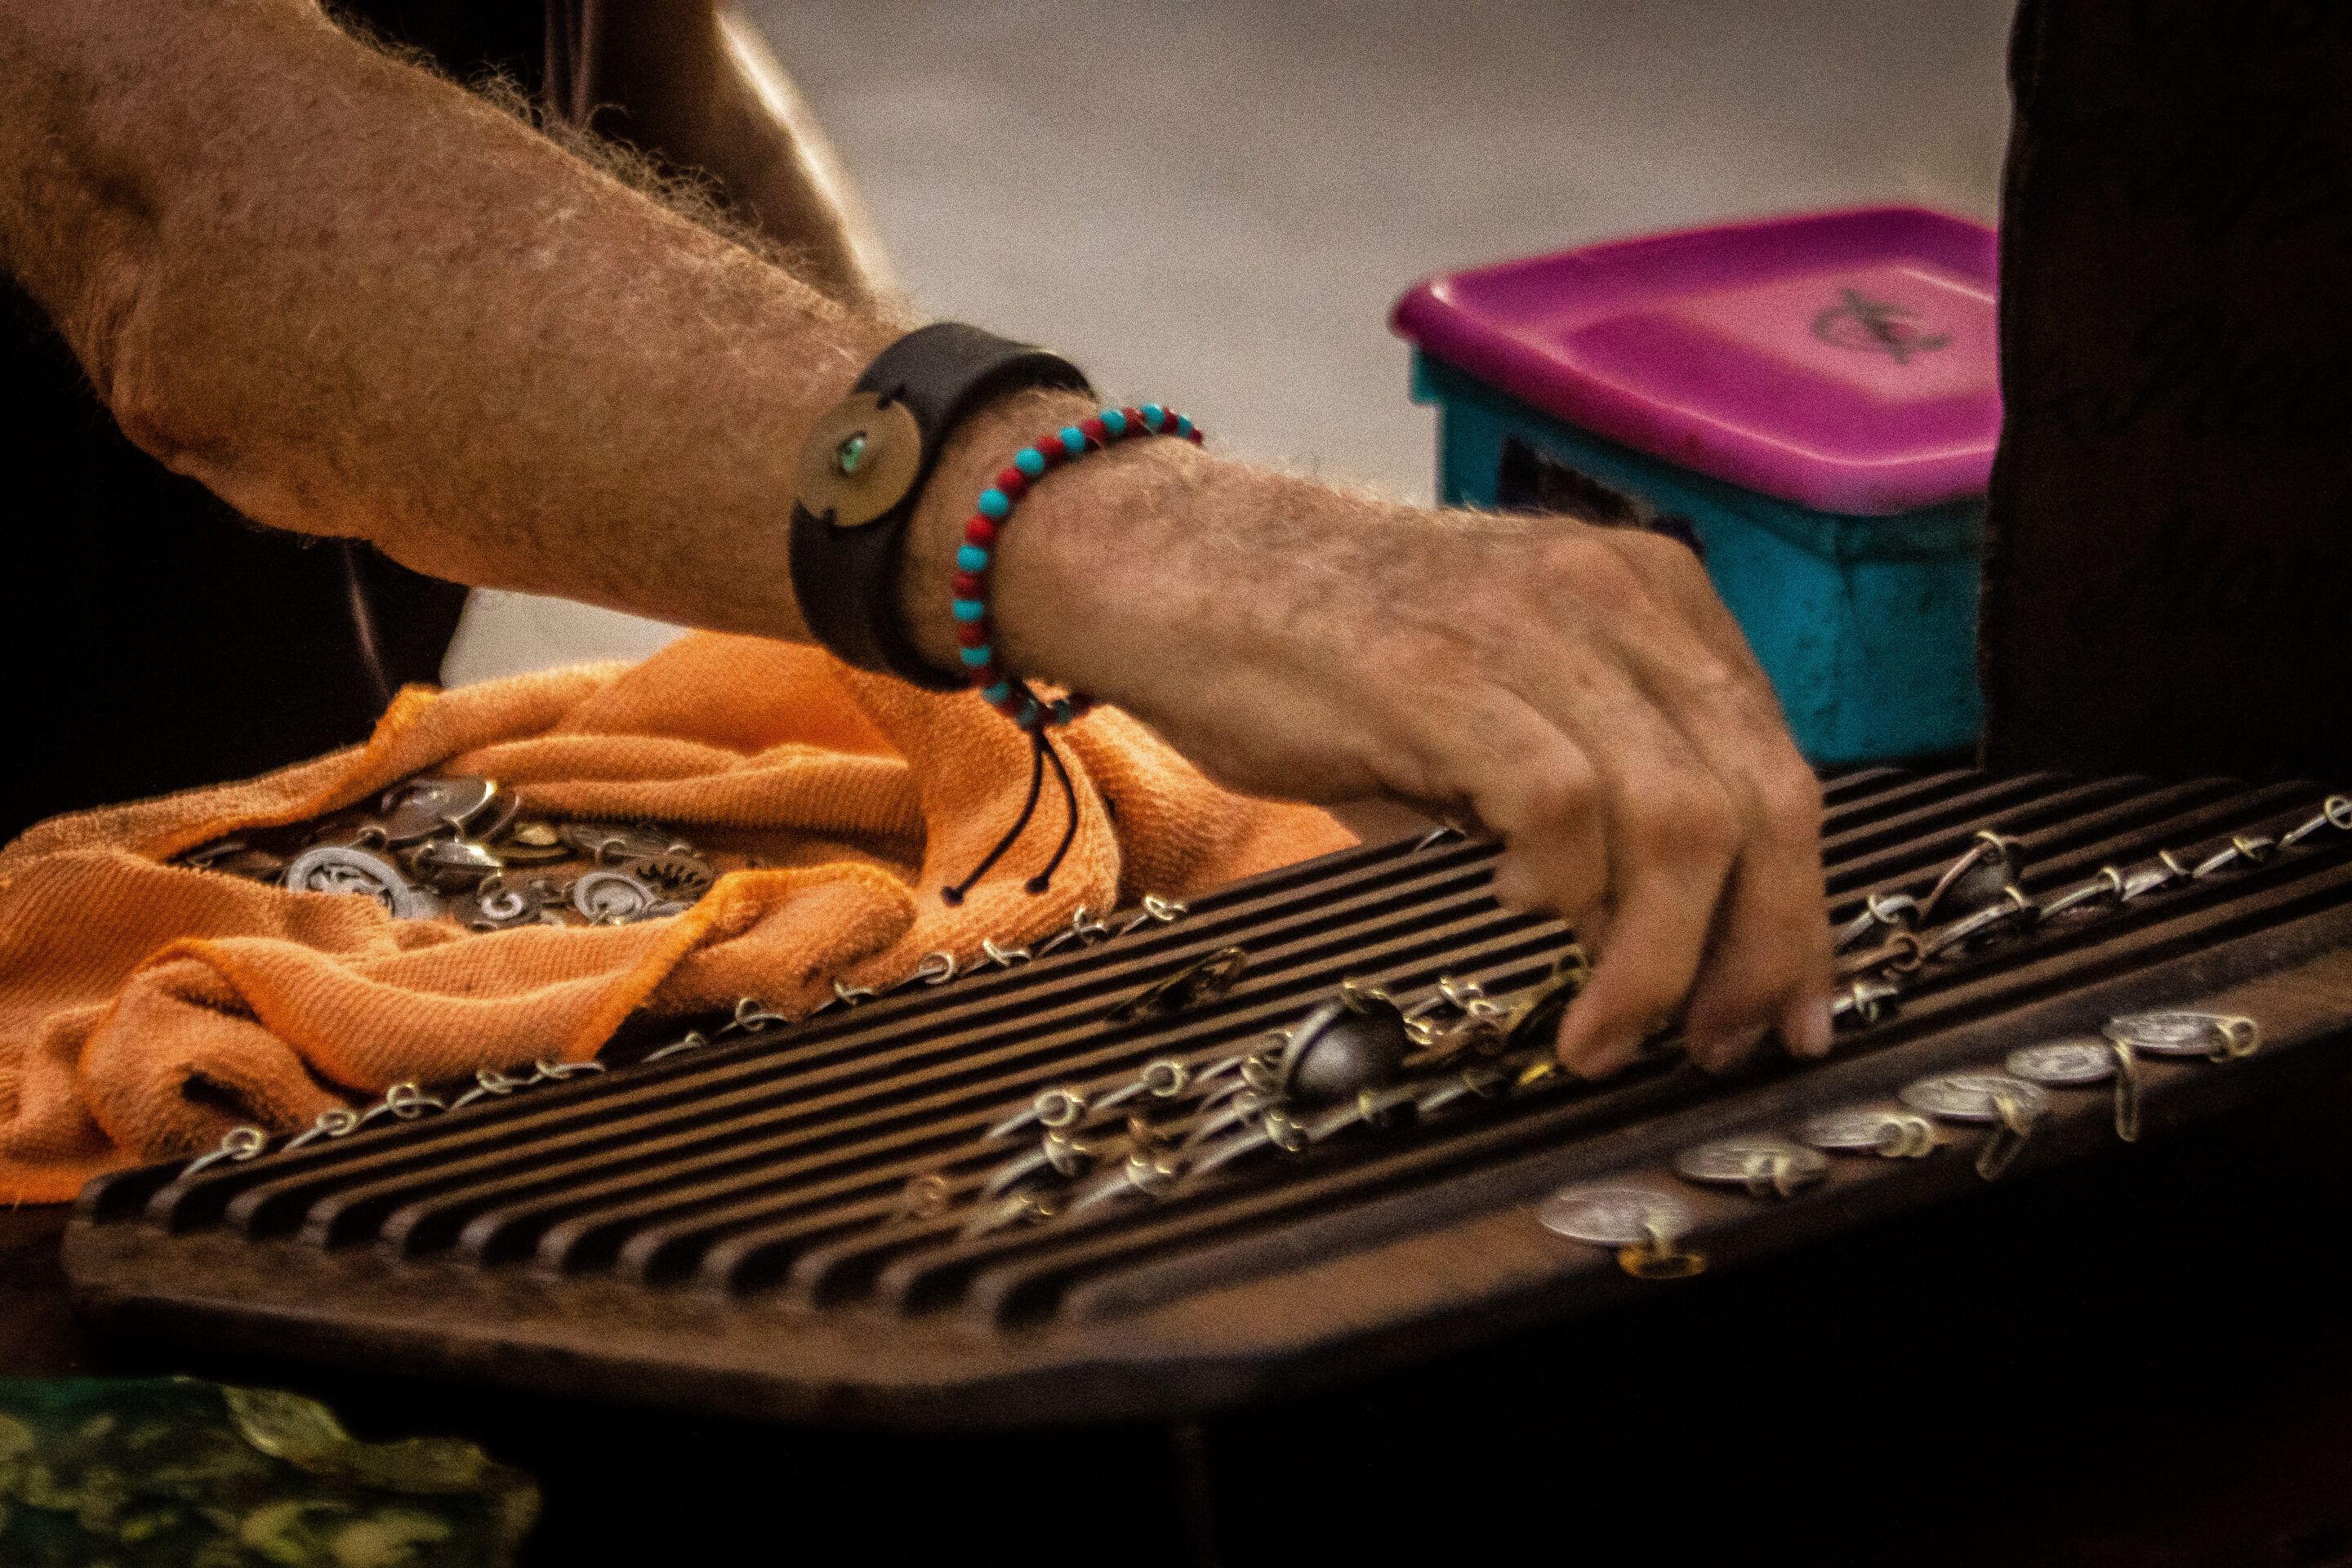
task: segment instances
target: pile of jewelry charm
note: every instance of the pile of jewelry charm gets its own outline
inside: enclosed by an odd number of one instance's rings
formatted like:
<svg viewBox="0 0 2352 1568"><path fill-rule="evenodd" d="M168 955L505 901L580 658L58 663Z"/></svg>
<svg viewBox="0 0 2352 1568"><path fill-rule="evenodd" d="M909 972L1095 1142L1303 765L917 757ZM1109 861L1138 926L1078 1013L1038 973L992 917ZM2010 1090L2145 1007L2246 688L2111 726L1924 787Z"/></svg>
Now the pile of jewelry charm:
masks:
<svg viewBox="0 0 2352 1568"><path fill-rule="evenodd" d="M526 816L517 796L488 777L419 775L384 792L369 809L348 810L291 826L256 830L205 845L179 856L178 864L307 891L362 894L374 900L397 920L448 918L471 930L488 931L529 925L617 925L675 915L691 907L715 882L719 870L691 842L661 827L646 825L548 821Z"/></svg>

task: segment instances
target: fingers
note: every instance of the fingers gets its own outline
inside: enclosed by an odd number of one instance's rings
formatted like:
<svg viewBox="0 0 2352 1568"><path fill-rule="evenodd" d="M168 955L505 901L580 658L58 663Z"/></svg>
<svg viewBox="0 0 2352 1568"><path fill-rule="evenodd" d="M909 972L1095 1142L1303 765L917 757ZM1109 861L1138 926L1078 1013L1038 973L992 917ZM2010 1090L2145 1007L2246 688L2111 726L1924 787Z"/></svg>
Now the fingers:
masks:
<svg viewBox="0 0 2352 1568"><path fill-rule="evenodd" d="M1752 1052L1769 1026L1794 1054L1817 1058L1829 1050L1830 933L1823 915L1818 843L1821 796L1809 771L1800 768L1766 780L1745 833L1740 859L1727 885L1706 963L1684 1016L1691 1058L1710 1071L1724 1071Z"/></svg>
<svg viewBox="0 0 2352 1568"><path fill-rule="evenodd" d="M1563 1017L1557 1049L1563 1063L1588 1079L1606 1076L1629 1065L1645 1038L1667 1026L1677 1016L1698 974L1715 908L1738 847L1733 826L1713 793L1685 786L1661 800L1630 802L1617 826L1626 870L1613 915L1597 939L1598 952L1591 980Z"/></svg>
<svg viewBox="0 0 2352 1568"><path fill-rule="evenodd" d="M1563 1020L1558 1046L1563 1062L1585 1076L1603 1076L1630 1063L1643 1038L1681 1018L1693 1059L1713 1071L1733 1066L1777 1027L1793 1049L1825 1050L1830 962L1819 875L1819 787L1784 731L1768 681L1688 551L1669 542L1612 533L1575 542L1584 555L1561 563L1605 596L1612 666L1629 690L1612 694L1590 669L1548 682L1532 694L1538 709L1570 729L1605 718L1607 747L1588 732L1585 746L1606 758L1600 809L1612 849L1607 924L1580 928L1599 952L1592 983Z"/></svg>

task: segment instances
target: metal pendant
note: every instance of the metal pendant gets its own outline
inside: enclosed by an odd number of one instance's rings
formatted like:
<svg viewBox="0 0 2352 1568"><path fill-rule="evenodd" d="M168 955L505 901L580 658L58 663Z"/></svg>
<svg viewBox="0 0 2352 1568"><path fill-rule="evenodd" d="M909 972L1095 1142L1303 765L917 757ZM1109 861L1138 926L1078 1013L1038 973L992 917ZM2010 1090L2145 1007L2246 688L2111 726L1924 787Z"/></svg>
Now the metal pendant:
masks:
<svg viewBox="0 0 2352 1568"><path fill-rule="evenodd" d="M391 862L362 849L344 846L324 845L304 851L287 867L282 885L294 891L363 894L374 900L395 919L413 920L436 918L443 912L441 901L430 892L409 883Z"/></svg>
<svg viewBox="0 0 2352 1568"><path fill-rule="evenodd" d="M1716 1141L1681 1152L1675 1163L1677 1173L1693 1182L1742 1186L1752 1196L1789 1196L1825 1176L1829 1162L1821 1152L1772 1135L1743 1135Z"/></svg>
<svg viewBox="0 0 2352 1568"><path fill-rule="evenodd" d="M549 878L534 877L520 882L509 882L501 872L485 879L458 907L458 917L470 929L478 931L507 930L528 925L565 925L565 921L556 907L565 902L566 891L562 885Z"/></svg>
<svg viewBox="0 0 2352 1568"><path fill-rule="evenodd" d="M1676 1245L1694 1223L1690 1208L1670 1194L1643 1186L1594 1186L1569 1188L1549 1196L1538 1207L1538 1219L1545 1228L1568 1238L1615 1249L1620 1267L1634 1278L1658 1279L1690 1277L1705 1270L1705 1256Z"/></svg>
<svg viewBox="0 0 2352 1568"><path fill-rule="evenodd" d="M1940 1120L1979 1124L1995 1123L1995 1131L1979 1152L1976 1166L1979 1175L1988 1181L1997 1179L2012 1163L2050 1103L2047 1091L2038 1085L2001 1072L1964 1071L1925 1078L1904 1087L1898 1098L1914 1110Z"/></svg>
<svg viewBox="0 0 2352 1568"><path fill-rule="evenodd" d="M486 778L419 776L392 788L380 799L378 826L390 847L400 847L444 834L463 835L488 812L502 794L495 782Z"/></svg>
<svg viewBox="0 0 2352 1568"><path fill-rule="evenodd" d="M2011 1053L2005 1062L2006 1070L2014 1077L2047 1087L2079 1087L2105 1081L2116 1074L2116 1061L2110 1043L2103 1039L2070 1038L2023 1047Z"/></svg>
<svg viewBox="0 0 2352 1568"><path fill-rule="evenodd" d="M656 889L628 872L614 869L586 871L572 886L572 904L592 925L620 925L681 913L690 906L681 901L664 899Z"/></svg>
<svg viewBox="0 0 2352 1568"><path fill-rule="evenodd" d="M1826 1112L1811 1117L1800 1131L1800 1141L1811 1149L1848 1152L1872 1152L1886 1158L1921 1158L1932 1152L1940 1141L1931 1121L1913 1112L1862 1105Z"/></svg>
<svg viewBox="0 0 2352 1568"><path fill-rule="evenodd" d="M516 823L495 847L501 858L509 865L527 866L548 864L568 858L572 851L551 825L539 821Z"/></svg>
<svg viewBox="0 0 2352 1568"><path fill-rule="evenodd" d="M431 838L412 847L403 858L419 880L445 891L472 887L505 867L502 858L478 841L455 838Z"/></svg>
<svg viewBox="0 0 2352 1568"><path fill-rule="evenodd" d="M2109 1020L2102 1028L2106 1037L2143 1054L2169 1057L2203 1056L2217 1063L2251 1056L2258 1049L2263 1037L2259 1024L2250 1017L2190 1011L2169 1011L2122 1016Z"/></svg>

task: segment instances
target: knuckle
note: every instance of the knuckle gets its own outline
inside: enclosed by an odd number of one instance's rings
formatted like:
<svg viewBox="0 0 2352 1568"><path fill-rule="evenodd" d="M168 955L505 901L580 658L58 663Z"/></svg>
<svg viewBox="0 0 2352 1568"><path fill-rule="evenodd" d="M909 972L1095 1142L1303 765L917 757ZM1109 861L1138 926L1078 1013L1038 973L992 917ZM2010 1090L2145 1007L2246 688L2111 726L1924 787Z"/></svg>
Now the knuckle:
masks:
<svg viewBox="0 0 2352 1568"><path fill-rule="evenodd" d="M1641 849L1662 859L1728 860L1738 846L1740 835L1729 796L1717 785L1686 779L1671 787L1644 793L1627 814L1630 836Z"/></svg>
<svg viewBox="0 0 2352 1568"><path fill-rule="evenodd" d="M1545 541L1540 560L1543 578L1573 584L1586 596L1612 602L1644 594L1642 574L1607 536L1613 531L1591 527L1584 527L1562 531Z"/></svg>
<svg viewBox="0 0 2352 1568"><path fill-rule="evenodd" d="M1810 845L1818 840L1823 812L1821 785L1811 769L1790 749L1783 761L1766 770L1760 781L1759 802L1767 831L1781 840Z"/></svg>

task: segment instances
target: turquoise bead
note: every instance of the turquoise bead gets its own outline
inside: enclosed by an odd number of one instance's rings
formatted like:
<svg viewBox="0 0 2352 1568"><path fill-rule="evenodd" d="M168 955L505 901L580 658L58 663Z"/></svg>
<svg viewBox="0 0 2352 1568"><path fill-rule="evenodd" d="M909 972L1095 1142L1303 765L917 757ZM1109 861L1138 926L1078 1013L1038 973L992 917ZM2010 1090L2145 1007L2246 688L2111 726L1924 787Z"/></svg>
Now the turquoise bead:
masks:
<svg viewBox="0 0 2352 1568"><path fill-rule="evenodd" d="M1162 406L1156 404L1146 404L1140 409L1146 427L1156 434L1165 423L1166 412Z"/></svg>
<svg viewBox="0 0 2352 1568"><path fill-rule="evenodd" d="M992 658L992 647L983 645L976 647L965 647L959 650L961 660L968 668L977 668L985 666Z"/></svg>
<svg viewBox="0 0 2352 1568"><path fill-rule="evenodd" d="M1106 409L1100 416L1109 435L1115 438L1123 437L1127 433L1128 424L1125 415L1118 409Z"/></svg>
<svg viewBox="0 0 2352 1568"><path fill-rule="evenodd" d="M1043 455L1033 448L1024 447L1015 457L1013 466L1026 477L1033 479L1042 477L1046 470L1046 461Z"/></svg>
<svg viewBox="0 0 2352 1568"><path fill-rule="evenodd" d="M1010 514L1013 506L1010 500L1000 489L991 488L982 492L978 499L977 509L982 515L992 521L1001 521Z"/></svg>
<svg viewBox="0 0 2352 1568"><path fill-rule="evenodd" d="M1032 726L1035 720L1038 712L1038 704L1034 698L1025 700L1016 721L1020 727L1026 729Z"/></svg>
<svg viewBox="0 0 2352 1568"><path fill-rule="evenodd" d="M982 689L982 694L985 701L992 705L999 705L1008 700L1011 694L1009 681L1001 680Z"/></svg>
<svg viewBox="0 0 2352 1568"><path fill-rule="evenodd" d="M1194 428L1192 421L1188 417L1180 416L1177 422L1177 432L1180 437L1189 438Z"/></svg>
<svg viewBox="0 0 2352 1568"><path fill-rule="evenodd" d="M991 560L990 551L981 546L968 543L960 547L957 555L957 564L960 570L969 573L979 573L988 570Z"/></svg>
<svg viewBox="0 0 2352 1568"><path fill-rule="evenodd" d="M1051 703L1055 723L1066 725L1072 721L1075 715L1073 706L1067 699L1056 699Z"/></svg>
<svg viewBox="0 0 2352 1568"><path fill-rule="evenodd" d="M1076 426L1066 426L1059 434L1059 438L1066 455L1074 458L1083 455L1086 449L1086 437Z"/></svg>
<svg viewBox="0 0 2352 1568"><path fill-rule="evenodd" d="M960 622L975 622L982 618L986 612L986 605L981 601L958 598L952 602L952 616Z"/></svg>

